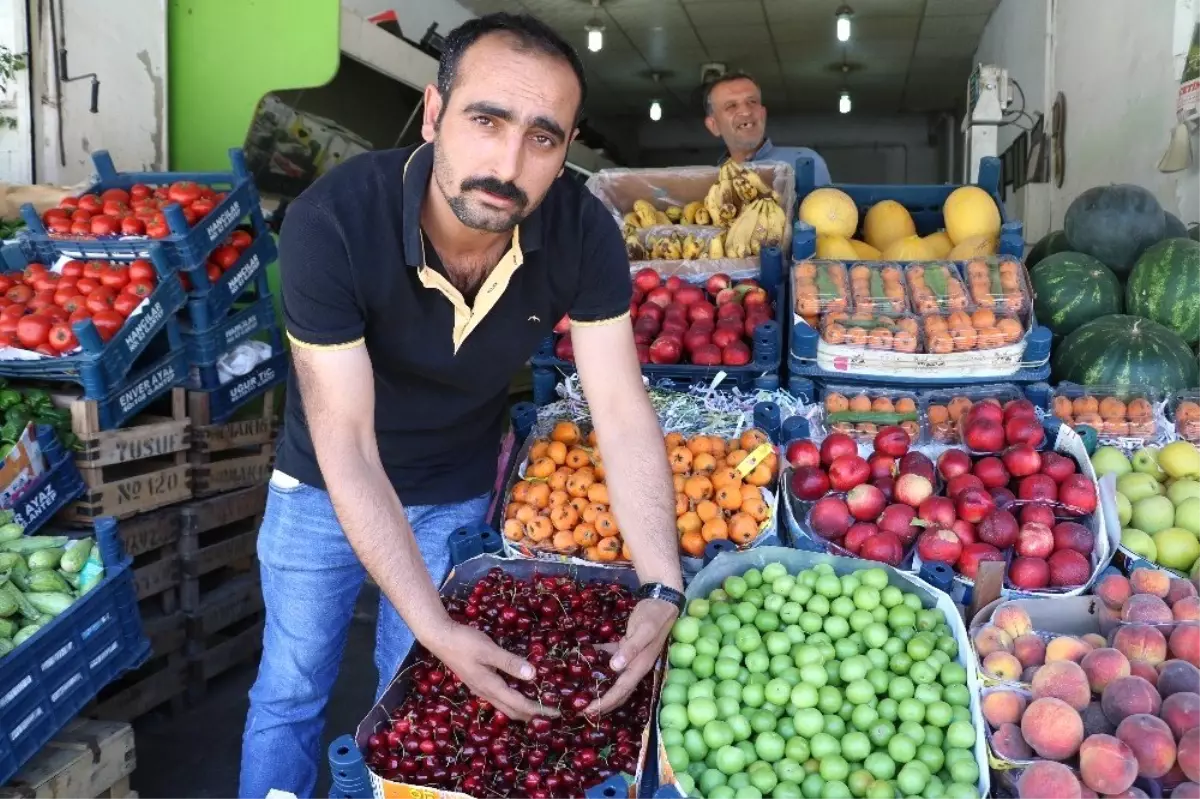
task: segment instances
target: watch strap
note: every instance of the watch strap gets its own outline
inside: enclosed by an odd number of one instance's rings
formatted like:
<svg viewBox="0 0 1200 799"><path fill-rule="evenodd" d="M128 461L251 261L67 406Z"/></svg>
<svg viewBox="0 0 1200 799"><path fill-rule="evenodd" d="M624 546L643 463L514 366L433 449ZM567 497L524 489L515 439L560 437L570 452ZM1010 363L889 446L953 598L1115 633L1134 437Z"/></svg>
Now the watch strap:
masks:
<svg viewBox="0 0 1200 799"><path fill-rule="evenodd" d="M638 600L647 599L658 599L673 604L681 616L686 606L686 598L683 593L662 583L650 582L640 586L634 595Z"/></svg>

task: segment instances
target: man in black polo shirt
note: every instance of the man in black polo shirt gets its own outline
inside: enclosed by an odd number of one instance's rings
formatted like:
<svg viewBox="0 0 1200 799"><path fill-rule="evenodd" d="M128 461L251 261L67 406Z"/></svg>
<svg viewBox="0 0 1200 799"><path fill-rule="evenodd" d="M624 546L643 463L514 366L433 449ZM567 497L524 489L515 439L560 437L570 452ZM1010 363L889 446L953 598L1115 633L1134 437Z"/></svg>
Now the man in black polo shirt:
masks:
<svg viewBox="0 0 1200 799"><path fill-rule="evenodd" d="M293 355L284 434L258 545L267 618L263 653L243 739L240 795L263 796L272 787L309 797L314 789L325 704L336 676L357 594L367 572L382 588L375 658L381 694L415 638L447 664L472 690L515 719L545 711L506 685L501 673L528 680L534 669L478 632L449 620L435 588L448 570L447 535L464 523L480 520L487 508L510 379L564 314L571 317L576 360L604 457L613 506L647 596L638 603L611 666L622 675L590 711L600 714L616 708L653 664L677 615L681 580L674 526L672 486L657 420L642 386L628 314L632 286L624 246L616 224L597 199L561 174L586 93L582 66L573 50L545 25L529 17L498 14L470 21L448 35L435 86L426 87L422 133L427 142L415 148L363 154L329 172L291 204L283 226L280 248L285 319Z"/></svg>

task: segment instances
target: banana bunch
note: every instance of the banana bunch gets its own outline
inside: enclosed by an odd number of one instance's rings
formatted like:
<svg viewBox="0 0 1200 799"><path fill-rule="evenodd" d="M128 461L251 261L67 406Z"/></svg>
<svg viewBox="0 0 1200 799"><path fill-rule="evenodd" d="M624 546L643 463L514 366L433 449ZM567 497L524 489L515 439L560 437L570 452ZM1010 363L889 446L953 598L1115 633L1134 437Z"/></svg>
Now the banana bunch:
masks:
<svg viewBox="0 0 1200 799"><path fill-rule="evenodd" d="M724 233L705 243L703 239L692 234L685 235L680 232L672 232L662 235L649 236L644 246L635 238L632 242L627 237L626 244L631 260L694 260L702 258L717 258L724 257ZM639 253L640 257L635 258L635 253Z"/></svg>
<svg viewBox="0 0 1200 799"><path fill-rule="evenodd" d="M771 196L767 195L751 201L746 204L730 226L725 238L724 247L726 256L732 258L741 258L757 256L763 246L776 246L782 241L787 223L787 218L778 202Z"/></svg>
<svg viewBox="0 0 1200 799"><path fill-rule="evenodd" d="M760 199L770 199L778 205L779 195L768 186L756 172L731 160L727 160L720 168L717 182L709 189L704 202L704 209L707 213L709 224L730 227L746 206Z"/></svg>

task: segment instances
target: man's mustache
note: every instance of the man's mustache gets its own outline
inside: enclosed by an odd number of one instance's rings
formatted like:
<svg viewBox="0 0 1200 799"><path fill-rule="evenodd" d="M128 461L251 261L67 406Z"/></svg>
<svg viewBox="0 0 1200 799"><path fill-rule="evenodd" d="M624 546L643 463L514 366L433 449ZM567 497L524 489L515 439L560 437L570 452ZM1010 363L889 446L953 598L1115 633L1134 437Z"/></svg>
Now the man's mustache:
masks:
<svg viewBox="0 0 1200 799"><path fill-rule="evenodd" d="M473 177L463 181L460 187L462 192L478 189L503 198L512 200L521 206L527 205L527 195L513 183L501 181L493 177Z"/></svg>

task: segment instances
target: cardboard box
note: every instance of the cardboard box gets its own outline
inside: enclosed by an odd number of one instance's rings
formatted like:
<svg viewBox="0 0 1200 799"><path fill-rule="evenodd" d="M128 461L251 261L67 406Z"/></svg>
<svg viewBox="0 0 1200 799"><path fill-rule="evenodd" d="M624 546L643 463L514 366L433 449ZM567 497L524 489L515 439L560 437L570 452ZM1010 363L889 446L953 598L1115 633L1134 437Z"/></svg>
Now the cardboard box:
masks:
<svg viewBox="0 0 1200 799"><path fill-rule="evenodd" d="M45 460L36 437L34 424L28 423L20 438L0 463L0 507L9 508L20 495L46 470Z"/></svg>

